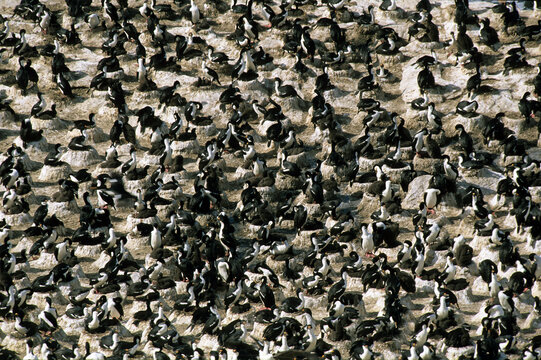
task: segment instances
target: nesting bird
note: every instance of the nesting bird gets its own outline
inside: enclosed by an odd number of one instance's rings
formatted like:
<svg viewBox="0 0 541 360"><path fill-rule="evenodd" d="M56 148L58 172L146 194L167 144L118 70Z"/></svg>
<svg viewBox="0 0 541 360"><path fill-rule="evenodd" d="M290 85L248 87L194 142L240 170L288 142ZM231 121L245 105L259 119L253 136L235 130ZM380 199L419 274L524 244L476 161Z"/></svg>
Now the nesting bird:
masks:
<svg viewBox="0 0 541 360"><path fill-rule="evenodd" d="M25 1L5 11L0 32L1 73L5 90L0 97L0 136L6 145L1 157L0 276L1 358L93 359L142 357L147 353L157 360L177 358L213 359L350 358L367 360L400 348L407 359L468 357L494 359L521 354L528 360L538 357L539 300L536 296L541 266L539 251L541 209L538 192L541 181L538 152L541 77L537 73L535 44L540 30L533 10L510 2L489 7L456 0L446 21L429 0L419 0L408 14L393 0L358 8L344 0L265 2L233 0L231 4L195 0L166 3L153 0L136 5L126 0L78 1L53 9L50 4ZM82 335L86 339L67 348L55 341L63 334ZM350 95L358 96L357 113L350 114ZM66 295L67 307L56 305L60 292Z"/></svg>

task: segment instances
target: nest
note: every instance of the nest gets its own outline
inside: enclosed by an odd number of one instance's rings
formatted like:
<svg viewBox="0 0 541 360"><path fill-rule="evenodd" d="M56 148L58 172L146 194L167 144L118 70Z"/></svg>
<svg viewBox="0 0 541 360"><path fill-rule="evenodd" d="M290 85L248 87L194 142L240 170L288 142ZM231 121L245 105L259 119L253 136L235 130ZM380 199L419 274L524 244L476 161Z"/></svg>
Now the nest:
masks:
<svg viewBox="0 0 541 360"><path fill-rule="evenodd" d="M188 237L193 237L196 235L198 227L199 227L197 223L196 224L194 227L187 225L178 225L178 229L179 233Z"/></svg>
<svg viewBox="0 0 541 360"><path fill-rule="evenodd" d="M31 122L33 129L38 130L50 131L67 129L66 128L68 127L68 123L56 117L52 119L45 120L39 119L32 117Z"/></svg>
<svg viewBox="0 0 541 360"><path fill-rule="evenodd" d="M68 202L49 202L48 207L49 214L56 214L57 217L67 217L80 212L80 210L75 200L72 200Z"/></svg>
<svg viewBox="0 0 541 360"><path fill-rule="evenodd" d="M238 167L234 175L233 179L239 182L244 182L248 180L254 176L253 173L254 172L250 169L244 169L246 168Z"/></svg>
<svg viewBox="0 0 541 360"><path fill-rule="evenodd" d="M66 315L62 315L64 316L59 317L57 321L58 322L58 326L62 328L63 332L68 336L73 337L78 337L85 332L85 319L72 319Z"/></svg>
<svg viewBox="0 0 541 360"><path fill-rule="evenodd" d="M40 174L38 178L40 181L47 182L57 182L58 180L67 178L72 171L71 167L67 164L63 164L59 166L50 166L46 165L42 167Z"/></svg>
<svg viewBox="0 0 541 360"><path fill-rule="evenodd" d="M104 132L100 127L94 127L92 128L86 129L87 137L88 141L92 143L99 143L109 141L109 135L105 133ZM78 129L74 129L68 133L67 136L73 137L81 135Z"/></svg>
<svg viewBox="0 0 541 360"><path fill-rule="evenodd" d="M298 189L302 186L303 182L300 178L282 174L281 172L278 172L276 176L275 186L277 190L294 190Z"/></svg>
<svg viewBox="0 0 541 360"><path fill-rule="evenodd" d="M131 214L127 217L126 221L126 225L125 228L127 232L136 231L137 231L137 225L141 223L149 224L153 224L161 222L157 216L155 216L147 218L138 218Z"/></svg>
<svg viewBox="0 0 541 360"><path fill-rule="evenodd" d="M334 166L329 165L327 161L325 161L321 163L320 171L324 179L329 179L331 175L335 174L334 167Z"/></svg>
<svg viewBox="0 0 541 360"><path fill-rule="evenodd" d="M103 168L98 165L91 174L95 178L101 174L106 173L114 177L122 176L121 170L121 166L119 165L118 167L114 168Z"/></svg>
<svg viewBox="0 0 541 360"><path fill-rule="evenodd" d="M266 186L262 187L256 187L262 198L264 200L268 201L269 203L276 200L277 192L276 188L273 186Z"/></svg>
<svg viewBox="0 0 541 360"><path fill-rule="evenodd" d="M18 128L18 124L16 123L16 119L14 114L8 111L4 110L3 110L1 111L0 112L0 127L5 128L9 128L16 129Z"/></svg>
<svg viewBox="0 0 541 360"><path fill-rule="evenodd" d="M83 257L94 258L99 257L102 250L101 245L84 245L78 244L78 245L75 252L75 256L79 257Z"/></svg>
<svg viewBox="0 0 541 360"><path fill-rule="evenodd" d="M88 167L101 161L102 161L102 158L97 152L94 148L91 148L87 151L76 151L69 149L61 156L60 160L65 162L75 167Z"/></svg>
<svg viewBox="0 0 541 360"><path fill-rule="evenodd" d="M196 138L195 140L181 141L174 141L171 143L171 147L173 154L173 156L176 156L181 155L187 153L198 154L200 151L200 146Z"/></svg>
<svg viewBox="0 0 541 360"><path fill-rule="evenodd" d="M48 253L44 251L42 251L39 258L33 261L32 262L32 267L38 268L43 270L47 270L52 269L56 264L57 266L58 262L55 257L53 253Z"/></svg>
<svg viewBox="0 0 541 360"><path fill-rule="evenodd" d="M143 178L145 179L137 180L128 180L124 177L123 181L124 187L125 190L129 193L135 196L137 196L137 190L141 190L142 191L146 188L148 187L149 183L148 177Z"/></svg>
<svg viewBox="0 0 541 360"><path fill-rule="evenodd" d="M25 153L23 154L17 158L21 161L24 166L25 170L30 171L35 171L41 168L44 165L40 162L31 160L29 156ZM0 163L4 161L4 160L8 157L2 154L3 155L0 155Z"/></svg>
<svg viewBox="0 0 541 360"><path fill-rule="evenodd" d="M17 137L13 143L21 148L26 152L30 154L31 156L39 158L44 157L51 149L51 145L47 143L47 142L44 136L38 141L27 143L25 148L24 143L20 137Z"/></svg>
<svg viewBox="0 0 541 360"><path fill-rule="evenodd" d="M298 154L288 154L288 156L287 160L293 163L294 163L301 168L305 168L309 166L310 166L310 158L306 152L302 152Z"/></svg>
<svg viewBox="0 0 541 360"><path fill-rule="evenodd" d="M2 213L1 217L5 219L6 223L12 226L21 225L32 223L32 218L28 213L10 214Z"/></svg>
<svg viewBox="0 0 541 360"><path fill-rule="evenodd" d="M434 159L432 158L415 156L413 160L414 169L419 170L425 171L428 173L432 173L433 170L435 165L441 162L441 159Z"/></svg>
<svg viewBox="0 0 541 360"><path fill-rule="evenodd" d="M195 129L196 129L196 133L198 136L209 137L216 135L218 131L215 124L213 123L212 123L208 125L196 126Z"/></svg>
<svg viewBox="0 0 541 360"><path fill-rule="evenodd" d="M382 168L383 172L388 175L392 182L395 183L399 183L402 172L409 169L409 166L406 166L398 168L393 168L386 166L388 165L383 165Z"/></svg>
<svg viewBox="0 0 541 360"><path fill-rule="evenodd" d="M136 236L132 234L128 234L127 236L127 240L126 247L131 250L143 249L149 247L150 245L150 238L148 237L142 237Z"/></svg>
<svg viewBox="0 0 541 360"><path fill-rule="evenodd" d="M418 199L423 199L424 192L428 187L429 181L432 175L423 175L416 178L409 184L408 191L401 204L404 209L418 209L420 200Z"/></svg>
<svg viewBox="0 0 541 360"><path fill-rule="evenodd" d="M160 162L160 156L158 155L154 155L146 154L139 160L138 161L139 165L143 167L147 165L155 166L159 166Z"/></svg>
<svg viewBox="0 0 541 360"><path fill-rule="evenodd" d="M29 205L34 205L41 204L41 200L35 195L33 191L31 191L28 193L20 196L20 198L24 199Z"/></svg>
<svg viewBox="0 0 541 360"><path fill-rule="evenodd" d="M157 215L158 217L163 219L168 217L172 210L176 210L177 206L176 201L174 201L170 204L166 205L156 205L157 213Z"/></svg>

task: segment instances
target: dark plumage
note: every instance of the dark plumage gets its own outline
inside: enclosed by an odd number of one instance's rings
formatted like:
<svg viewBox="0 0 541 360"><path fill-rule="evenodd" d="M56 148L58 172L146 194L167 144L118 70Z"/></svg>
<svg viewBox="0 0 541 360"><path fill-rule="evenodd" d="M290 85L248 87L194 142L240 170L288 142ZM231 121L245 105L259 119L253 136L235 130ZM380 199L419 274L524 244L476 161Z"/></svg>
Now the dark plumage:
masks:
<svg viewBox="0 0 541 360"><path fill-rule="evenodd" d="M419 72L417 78L417 83L419 87L420 90L425 91L434 87L435 85L435 80L433 75L429 68L427 63L424 64L424 69Z"/></svg>

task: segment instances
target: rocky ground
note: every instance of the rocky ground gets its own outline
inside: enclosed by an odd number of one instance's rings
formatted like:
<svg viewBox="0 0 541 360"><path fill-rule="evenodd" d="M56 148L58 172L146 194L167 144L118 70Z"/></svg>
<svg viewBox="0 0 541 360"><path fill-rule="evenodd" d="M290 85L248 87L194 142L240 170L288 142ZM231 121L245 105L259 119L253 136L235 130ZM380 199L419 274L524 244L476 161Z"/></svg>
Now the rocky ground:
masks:
<svg viewBox="0 0 541 360"><path fill-rule="evenodd" d="M378 55L376 60L392 73L373 94L386 110L400 114L412 135L426 125L423 115L411 108L409 103L418 96L416 59L434 50L441 63L433 70L438 87L429 94L442 116L443 128L448 136L455 135L455 125L461 122L472 136L477 148L483 148L481 131L487 119L505 111L504 125L531 144L527 154L541 161L541 153L537 148L538 132L536 127L524 127L517 105L524 92L531 90L541 52L538 39L526 42L528 67L502 75L503 54L517 45L519 36L511 29L508 35L500 34L501 46L497 52L477 42L477 26L467 30L481 52L492 60L481 68L483 83L492 89L474 98L479 102L478 117L464 118L455 113L456 103L469 97L464 85L475 69L456 65L453 50L436 43L406 42L397 56ZM14 82L19 60L9 49L2 53L0 90L20 119L30 116L30 109L37 100L36 90L43 92L48 104L57 104L58 116L52 122L31 118L34 129L43 129L46 141L29 147L26 152L35 166L30 173L33 182L31 194L26 196L30 206L29 216L5 217L12 225L13 254L29 248L37 238L24 237L23 232L31 223L31 216L40 203L58 190L57 178L42 172L41 163L54 143L66 145L79 132L72 130L72 121L86 119L91 111L96 113L97 127L91 131L90 143L98 153L84 159L72 154L67 159L73 172L85 167L95 176L101 172L96 167L109 147L108 134L118 112L107 99L105 91L89 91L88 87L98 62L104 55L100 49L107 35L104 30L90 30L82 18L77 18L75 25L82 42L72 46L61 44L61 50L66 56L75 97L71 99L64 97L51 77L51 58L37 57L32 59L32 66L40 76L38 84L23 95ZM487 237L475 237L473 229L474 215L449 201L443 203L429 219L442 227L440 238L464 235L474 251L474 265L458 269L457 277L468 279L469 288L457 292L458 304L454 309L462 321L472 325L471 336L476 340L481 311L491 300L475 264L484 259L498 260L497 249L490 245ZM322 71L305 59L312 71L302 77L292 70L296 58L282 50L282 30L272 28L262 33L259 43L274 59L273 63L259 68L257 80L237 83L243 98L266 103L273 90L273 79L277 77L294 86L305 101L312 99L315 79ZM187 99L203 103L203 114L211 117L217 130L224 129L231 113L220 110L219 96L229 83L230 66L216 66L222 85L196 86L197 78L202 77L201 58L181 62L178 72L150 71L150 78L161 88L179 80L182 86L176 91ZM357 81L367 73L365 64L346 60L345 64L329 68L330 81L337 87L325 94L345 134L352 139L360 135L366 113L357 111ZM188 20L160 20L171 34L185 35L194 30L218 51L223 51L232 59L238 58L240 49L224 37L233 31L237 14L219 12L212 2L195 1L211 25L210 29L195 29ZM59 330L51 336L67 348L76 342L82 350L88 340L93 351L98 351L100 336L85 332L81 322L66 317L67 293L80 282L75 280L50 293L33 295L28 303L38 306L26 318L35 322L48 294L59 313ZM401 351L408 350L414 319L431 310L435 282L416 279L416 293L401 296L402 303L409 308L401 336L390 342L373 344L372 351L387 359L397 358ZM174 121L173 113L182 109L158 107L156 91L138 91L136 77L135 44L126 42L127 54L119 57L124 73L123 81L131 124L137 127L135 111L147 105L154 106L160 119L169 124ZM317 159L325 160L330 149L329 144L315 137L309 114L297 100L272 97L281 104L297 135L307 146L306 162L311 168ZM399 173L388 170L403 209L390 220L400 225L399 242L415 239L410 217L416 213L427 179L417 179L405 193L397 184ZM116 235L129 235L127 247L136 261L147 268L153 264L148 239L135 236L131 231L135 223L131 206L121 206L110 212ZM356 225L369 221L369 215L379 207L379 199L364 193L365 185L339 183L340 209L353 211ZM515 300L517 321L521 329L514 353L508 358L517 358L532 337L540 333L539 323L532 320L533 296L541 296L541 290L538 281L531 290ZM375 1L347 1L348 10L359 12L373 4L378 25L391 27L407 41L408 15L415 11L415 1L398 1L401 12L382 12ZM239 154L226 153L222 188L227 199L225 209L231 215L240 197L243 181L254 175L237 170L243 161ZM499 155L490 168L461 174L458 184L459 190L473 184L481 188L487 201L492 200L505 163ZM146 308L144 303L126 299L123 304L125 315L116 328L125 339L141 333L144 341L136 358L150 358L155 349L146 339L149 330L146 323L135 325L130 315ZM27 31L28 42L39 49L53 42L53 36L45 33L34 23L12 15L17 2L9 0L0 2L0 13L7 18L12 32ZM80 285L88 287L88 277L94 276L110 258L97 246L78 246L75 252L80 262L71 270L81 277ZM186 283L177 280L176 288L162 291L159 303L174 327L182 334L191 322L191 316L172 309L177 296L185 292ZM533 250L526 242L526 233L516 234L508 202L493 209L501 229L512 231L511 237L521 254L541 253L539 245ZM328 15L327 6L305 5L302 21L312 27L311 35L318 45L334 50L327 27L313 28L317 18ZM432 12L433 20L439 27L440 40L449 40L454 29L454 2L439 1ZM292 261L292 266L299 266L310 249L310 232L304 231L297 235L291 221L284 221L279 229L291 242L298 255ZM30 259L25 268L28 278L15 282L18 289L29 286L36 277L45 274L57 263L53 254L43 252L39 257ZM59 204L56 214L65 223L66 235L77 229L83 192L89 190L89 184L82 184L75 205ZM14 333L14 320L5 317L0 325L0 345L24 357L24 338ZM177 175L185 195L193 194L193 179L197 171L196 157L201 148L196 147L189 151L178 151L185 157L186 171ZM19 122L6 112L0 112L0 150L17 142ZM252 344L261 339L262 326L250 320L261 305L253 305L249 313L239 315L219 309L224 325L237 318L246 318L251 336L245 341ZM278 169L276 149L267 146L257 118L253 117L249 122L263 139L256 143L256 151L266 159L270 169ZM384 308L384 289L368 289L363 295L367 318L373 317ZM492 2L470 2L470 9L480 17L489 17L495 29L501 29L500 15L491 12ZM156 159L146 154L150 146L150 135L138 133L139 146L136 154L141 164L150 163L150 173L157 168ZM327 298L323 296L306 296L316 322L327 316ZM344 20L340 25L345 30L348 42L361 43L366 27ZM67 29L73 20L66 13L65 3L60 1L42 1L48 8L57 13L60 25ZM404 148L404 155L417 169L431 172L435 161L418 157L410 148ZM208 335L199 336L199 325L189 334L205 353L217 347L216 338ZM140 32L149 58L156 50L151 45L144 18L137 14L132 21ZM255 236L256 227L237 222L235 236L244 245ZM445 252L428 250L426 267L441 269L445 266ZM297 284L280 279L285 287L273 289L278 303L288 296L294 296ZM345 258L335 253L331 257L332 278L338 280ZM540 11L520 9L525 25L536 24ZM349 343L326 340L348 358ZM441 357L454 358L474 348L450 349ZM347 290L360 292L363 288L357 278L349 278ZM283 263L266 257L267 264L279 274L283 273ZM398 249L379 248L376 253L387 253L390 262L395 262ZM516 268L511 267L497 274L503 285ZM129 159L129 145L118 147L121 162ZM456 163L458 152L452 145L442 150ZM199 132L197 143L201 145L216 134ZM174 258L167 261L164 275L174 275ZM197 218L204 227L217 222L212 217L202 216ZM357 240L347 245L346 255L353 250L363 253ZM101 14L101 3L93 1L89 11ZM370 171L371 161L361 161L361 171ZM530 189L536 202L541 201L539 189ZM488 151L502 153L499 144L492 144ZM302 193L294 199L294 204L307 202ZM129 1L129 7L138 9L143 1ZM382 133L391 121L383 120L378 126ZM325 166L323 174L327 180L334 170ZM174 42L166 48L168 55L174 55ZM167 221L165 209L158 214L161 222ZM313 269L304 268L303 276L312 276ZM253 13L260 13L262 6L255 4ZM134 186L148 187L149 179ZM95 301L101 294L91 294L88 299ZM96 195L91 191L91 202L96 205ZM317 206L311 205L309 210L317 212ZM260 275L248 273L252 280ZM438 340L429 340L438 348ZM275 199L281 198L277 189ZM158 301L152 308L157 311Z"/></svg>

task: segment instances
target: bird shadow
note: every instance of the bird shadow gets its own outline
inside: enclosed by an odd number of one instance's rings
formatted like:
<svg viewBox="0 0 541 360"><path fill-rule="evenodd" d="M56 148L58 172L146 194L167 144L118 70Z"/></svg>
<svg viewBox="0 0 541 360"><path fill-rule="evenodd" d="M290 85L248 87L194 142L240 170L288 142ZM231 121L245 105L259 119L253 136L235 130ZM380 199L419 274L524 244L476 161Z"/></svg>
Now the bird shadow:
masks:
<svg viewBox="0 0 541 360"><path fill-rule="evenodd" d="M90 257L78 257L79 262L82 263L92 263L96 260ZM94 275L97 276L97 273Z"/></svg>
<svg viewBox="0 0 541 360"><path fill-rule="evenodd" d="M71 97L71 101L65 101L66 105L70 106L69 105L70 103L73 104L79 104L84 102L85 100L86 102L86 98L82 96L75 95L72 99Z"/></svg>
<svg viewBox="0 0 541 360"><path fill-rule="evenodd" d="M192 164L190 163L194 163L198 160L196 158L184 157L183 163L185 164L183 165Z"/></svg>
<svg viewBox="0 0 541 360"><path fill-rule="evenodd" d="M85 72L81 71L73 71L71 72L70 73L70 78L72 81L76 81L85 77L89 75Z"/></svg>
<svg viewBox="0 0 541 360"><path fill-rule="evenodd" d="M32 185L39 188L52 186L59 184L56 182L46 182L34 181ZM46 196L41 195L42 197L47 198Z"/></svg>
<svg viewBox="0 0 541 360"><path fill-rule="evenodd" d="M481 85L477 91L475 92L479 95L486 94L491 94L495 92L499 92L499 90L489 85Z"/></svg>
<svg viewBox="0 0 541 360"><path fill-rule="evenodd" d="M352 119L348 114L341 114L335 116L335 120L340 124L343 125L347 125L351 123ZM305 127L307 126L305 125L304 125Z"/></svg>
<svg viewBox="0 0 541 360"><path fill-rule="evenodd" d="M305 81L309 78L313 78L317 76L316 72L314 70L310 69L307 70L307 71L300 75L296 75L299 80ZM282 68L285 70L288 68L286 67Z"/></svg>
<svg viewBox="0 0 541 360"><path fill-rule="evenodd" d="M386 92L383 90L381 90L380 94L380 98L384 101L392 101L397 99L402 96L401 95L400 93L390 93Z"/></svg>
<svg viewBox="0 0 541 360"><path fill-rule="evenodd" d="M47 200L48 198L48 197L44 195L40 195L34 194L34 195L36 199L36 201L39 201L40 203Z"/></svg>
<svg viewBox="0 0 541 360"><path fill-rule="evenodd" d="M64 341L70 343L74 343L78 342L79 336L75 335L67 335L63 329L61 328L59 328L54 332L53 337L54 338L59 341Z"/></svg>
<svg viewBox="0 0 541 360"><path fill-rule="evenodd" d="M2 84L6 86L11 86L17 83L17 81L15 76L12 72L12 74L9 74L2 78ZM29 90L28 88L27 91Z"/></svg>
<svg viewBox="0 0 541 360"><path fill-rule="evenodd" d="M460 89L461 88L453 84L448 84L444 85L436 84L432 89L432 93L439 94L444 94L459 91Z"/></svg>
<svg viewBox="0 0 541 360"><path fill-rule="evenodd" d="M8 138L8 137L17 136L19 133L20 132L16 130L0 129L0 140L4 140Z"/></svg>
<svg viewBox="0 0 541 360"><path fill-rule="evenodd" d="M472 14L476 15L480 15L485 13L491 10L491 8L489 7L485 8L473 10L470 10ZM474 30L478 30L479 27L476 25L474 25L470 27L472 28L470 29Z"/></svg>
<svg viewBox="0 0 541 360"><path fill-rule="evenodd" d="M124 81L128 83L132 83L137 82L137 77L134 75L128 75L124 74Z"/></svg>
<svg viewBox="0 0 541 360"><path fill-rule="evenodd" d="M129 8L122 9L122 13L124 17L128 20L130 20L132 19L139 14L139 11L135 8L127 7Z"/></svg>
<svg viewBox="0 0 541 360"><path fill-rule="evenodd" d="M496 64L502 57L501 55L497 54L498 55L490 54L483 54L483 65L488 68ZM475 64L472 68L473 69L475 68Z"/></svg>
<svg viewBox="0 0 541 360"><path fill-rule="evenodd" d="M93 53L97 53L101 54L104 52L101 49L101 47L97 46L86 45L85 48ZM71 61L70 59L66 59L67 62ZM72 60L75 61L77 60Z"/></svg>

